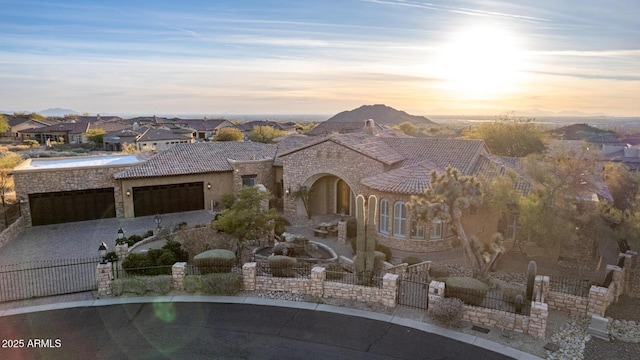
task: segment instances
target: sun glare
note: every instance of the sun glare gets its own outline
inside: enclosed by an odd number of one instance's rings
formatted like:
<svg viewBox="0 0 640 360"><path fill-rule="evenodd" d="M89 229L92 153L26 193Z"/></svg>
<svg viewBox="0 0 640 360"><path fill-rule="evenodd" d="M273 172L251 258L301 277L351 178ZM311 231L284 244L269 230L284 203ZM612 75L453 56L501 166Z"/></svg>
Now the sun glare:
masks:
<svg viewBox="0 0 640 360"><path fill-rule="evenodd" d="M453 35L450 41L443 46L440 53L439 65L437 67L438 75L444 79L446 88L462 97L489 98L514 90L518 77L518 72L522 64L522 51L519 46L517 39L509 34L506 30L493 27L478 27L466 29Z"/></svg>

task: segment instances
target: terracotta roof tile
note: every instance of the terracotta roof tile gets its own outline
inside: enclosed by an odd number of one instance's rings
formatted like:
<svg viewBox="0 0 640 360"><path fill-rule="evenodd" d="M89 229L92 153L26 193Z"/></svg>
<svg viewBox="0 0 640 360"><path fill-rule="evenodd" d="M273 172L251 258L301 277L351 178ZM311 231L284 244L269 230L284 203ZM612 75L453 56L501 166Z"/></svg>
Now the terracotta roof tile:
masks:
<svg viewBox="0 0 640 360"><path fill-rule="evenodd" d="M144 163L128 169L114 175L115 179L124 179L204 173L233 171L232 167L228 160L243 161L269 159L274 159L276 151L276 146L249 142L212 142L208 143L178 144L158 154Z"/></svg>
<svg viewBox="0 0 640 360"><path fill-rule="evenodd" d="M440 172L445 170L428 160L390 171L377 175L363 179L361 183L369 188L389 193L406 194L421 194L429 187L430 179L430 175L433 170Z"/></svg>

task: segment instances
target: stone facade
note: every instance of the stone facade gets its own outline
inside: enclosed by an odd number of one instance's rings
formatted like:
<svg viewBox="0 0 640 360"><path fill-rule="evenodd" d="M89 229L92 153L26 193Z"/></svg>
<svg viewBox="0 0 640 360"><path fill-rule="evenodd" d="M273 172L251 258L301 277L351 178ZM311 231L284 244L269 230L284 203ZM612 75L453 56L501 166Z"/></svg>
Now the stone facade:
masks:
<svg viewBox="0 0 640 360"><path fill-rule="evenodd" d="M243 185L243 176L256 176L256 184L263 184L271 194L276 195L278 190L276 188L276 178L275 169L273 165L273 159L269 159L267 160L245 161L235 161L231 162L234 169L232 178L233 186L231 190L234 193L238 193L241 189Z"/></svg>
<svg viewBox="0 0 640 360"><path fill-rule="evenodd" d="M184 290L184 281L186 273L186 262L176 262L172 267L172 275L171 288L175 290L180 291Z"/></svg>
<svg viewBox="0 0 640 360"><path fill-rule="evenodd" d="M0 233L0 248L9 242L13 241L24 229L24 224L25 222L24 217L20 217L7 228Z"/></svg>

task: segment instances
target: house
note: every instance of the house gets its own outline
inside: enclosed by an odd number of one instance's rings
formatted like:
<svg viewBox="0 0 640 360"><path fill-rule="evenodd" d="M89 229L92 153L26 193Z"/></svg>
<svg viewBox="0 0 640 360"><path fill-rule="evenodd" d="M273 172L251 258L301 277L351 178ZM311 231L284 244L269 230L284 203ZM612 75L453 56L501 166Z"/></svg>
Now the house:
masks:
<svg viewBox="0 0 640 360"><path fill-rule="evenodd" d="M26 130L40 128L49 126L57 123L57 121L50 120L46 119L40 120L30 119L26 117L7 116L8 120L8 124L10 128L3 136L12 138L14 140L23 140L20 135L21 132Z"/></svg>
<svg viewBox="0 0 640 360"><path fill-rule="evenodd" d="M153 129L146 128L136 140L136 146L138 150L148 149L157 150L164 150L176 144L186 144L195 142L193 134L190 130L180 128L173 131L165 128Z"/></svg>
<svg viewBox="0 0 640 360"><path fill-rule="evenodd" d="M246 139L248 133L252 131L254 127L259 126L267 126L271 127L280 131L284 134L291 134L295 132L295 123L287 123L270 121L251 121L238 124L234 125L234 127L240 130L244 134Z"/></svg>
<svg viewBox="0 0 640 360"><path fill-rule="evenodd" d="M85 135L90 127L90 123L82 123L77 122L73 123L61 123L53 125L22 130L17 133L19 138L23 141L29 139L38 141L42 145L54 142L68 144L82 144L87 142Z"/></svg>
<svg viewBox="0 0 640 360"><path fill-rule="evenodd" d="M225 119L173 119L173 124L184 129L190 129L194 134L194 138L201 141L208 140L213 140L217 131L222 128L233 126L233 123Z"/></svg>

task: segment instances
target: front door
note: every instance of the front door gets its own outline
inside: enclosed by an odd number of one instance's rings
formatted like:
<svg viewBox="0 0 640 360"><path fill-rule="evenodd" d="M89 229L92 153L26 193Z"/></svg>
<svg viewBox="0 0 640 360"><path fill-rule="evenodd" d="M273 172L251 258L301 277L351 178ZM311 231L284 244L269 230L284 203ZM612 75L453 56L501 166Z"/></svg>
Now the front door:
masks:
<svg viewBox="0 0 640 360"><path fill-rule="evenodd" d="M336 196L336 212L341 213L343 209L345 215L351 215L350 206L351 201L350 194L350 189L347 183L340 178L337 183Z"/></svg>

